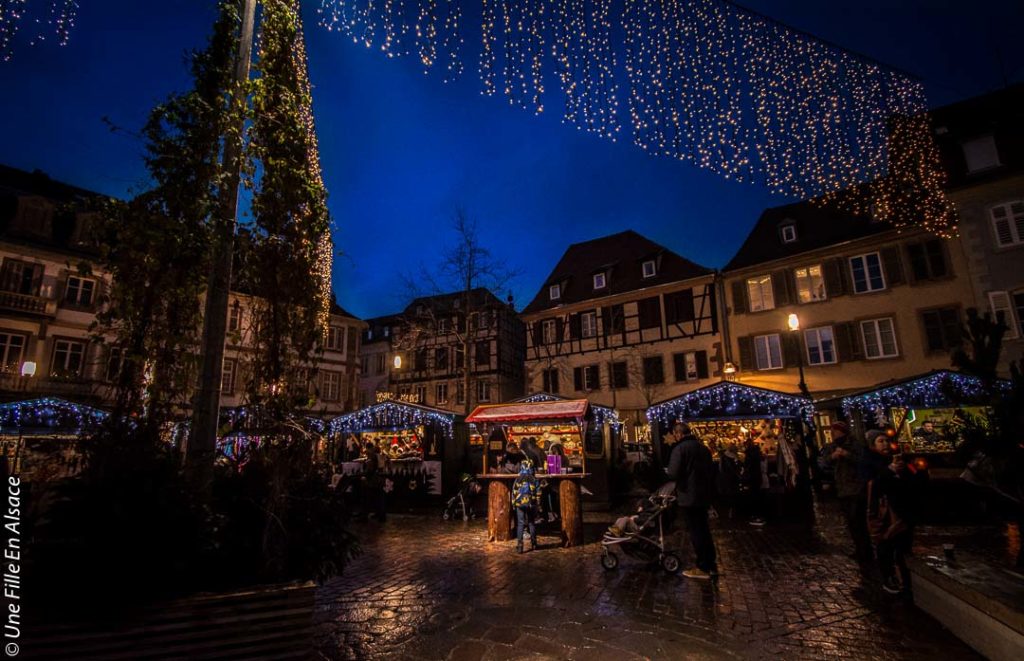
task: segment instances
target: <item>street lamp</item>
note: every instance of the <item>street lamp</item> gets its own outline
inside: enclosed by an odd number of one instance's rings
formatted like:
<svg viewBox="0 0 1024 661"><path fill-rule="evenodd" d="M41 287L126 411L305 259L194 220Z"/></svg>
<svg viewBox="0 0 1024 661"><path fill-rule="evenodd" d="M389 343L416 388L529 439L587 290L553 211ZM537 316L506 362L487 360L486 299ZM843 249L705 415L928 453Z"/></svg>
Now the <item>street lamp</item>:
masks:
<svg viewBox="0 0 1024 661"><path fill-rule="evenodd" d="M735 364L730 361L725 363L722 371L726 380L730 380L734 379L737 371Z"/></svg>
<svg viewBox="0 0 1024 661"><path fill-rule="evenodd" d="M802 395L809 398L810 394L805 380L803 360L803 350L798 336L794 336L796 342L799 355L798 361L799 375L799 389ZM800 321L797 314L792 313L788 315L787 323L790 331L796 334L800 329Z"/></svg>
<svg viewBox="0 0 1024 661"><path fill-rule="evenodd" d="M396 354L393 359L393 365L394 369L400 369L402 366L402 358L400 354Z"/></svg>

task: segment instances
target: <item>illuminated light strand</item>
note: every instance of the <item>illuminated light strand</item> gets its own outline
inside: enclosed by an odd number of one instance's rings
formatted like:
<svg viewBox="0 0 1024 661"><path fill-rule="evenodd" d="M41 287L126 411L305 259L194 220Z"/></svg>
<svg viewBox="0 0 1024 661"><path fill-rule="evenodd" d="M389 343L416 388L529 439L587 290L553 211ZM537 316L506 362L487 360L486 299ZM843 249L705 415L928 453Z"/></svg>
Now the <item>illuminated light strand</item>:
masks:
<svg viewBox="0 0 1024 661"><path fill-rule="evenodd" d="M647 421L668 424L678 420L686 420L744 416L748 417L781 418L787 417L810 421L813 414L813 404L809 398L728 382L723 382L696 390L651 407L646 411Z"/></svg>
<svg viewBox="0 0 1024 661"><path fill-rule="evenodd" d="M983 380L977 377L948 371L941 371L906 382L856 395L845 397L841 400L841 407L845 416L849 417L853 412L868 414L893 407L919 407L923 408L955 406L961 404L987 404L991 394ZM1012 387L1011 381L998 380L993 384L997 392L1008 394Z"/></svg>
<svg viewBox="0 0 1024 661"><path fill-rule="evenodd" d="M394 430L413 426L434 424L440 426L448 438L452 438L454 423L454 414L439 412L412 405L395 402L384 402L336 417L327 423L327 428L331 434L387 429Z"/></svg>
<svg viewBox="0 0 1024 661"><path fill-rule="evenodd" d="M7 0L0 3L0 60L9 61L13 54L13 41L18 31L21 22L24 17L26 0Z"/></svg>
<svg viewBox="0 0 1024 661"><path fill-rule="evenodd" d="M79 404L55 397L46 397L37 399L0 404L0 429L20 430L33 429L61 430L77 432L96 426L109 417L108 413L90 406Z"/></svg>

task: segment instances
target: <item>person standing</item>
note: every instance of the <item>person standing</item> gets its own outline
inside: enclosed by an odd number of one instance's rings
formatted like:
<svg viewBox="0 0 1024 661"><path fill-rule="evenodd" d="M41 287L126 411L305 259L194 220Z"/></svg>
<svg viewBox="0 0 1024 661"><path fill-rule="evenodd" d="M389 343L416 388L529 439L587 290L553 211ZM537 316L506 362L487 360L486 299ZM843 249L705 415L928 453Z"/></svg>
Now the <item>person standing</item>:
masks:
<svg viewBox="0 0 1024 661"><path fill-rule="evenodd" d="M731 520L735 517L736 504L740 488L740 465L734 442L729 441L719 453L718 462L718 468L716 476L716 494L719 499L719 513Z"/></svg>
<svg viewBox="0 0 1024 661"><path fill-rule="evenodd" d="M872 550L866 522L866 495L865 488L866 480L861 471L860 466L865 450L864 444L850 434L849 426L845 422L837 421L831 425L832 442L826 449L826 455L834 467L834 483L839 504L855 549L855 558L863 567L872 561Z"/></svg>
<svg viewBox="0 0 1024 661"><path fill-rule="evenodd" d="M538 481L534 474L532 463L529 459L523 459L520 464L518 476L513 483L512 496L512 504L516 511L517 533L517 551L523 554L524 530L528 526L531 542L531 550L535 550L537 546L535 520L540 504L540 491Z"/></svg>
<svg viewBox="0 0 1024 661"><path fill-rule="evenodd" d="M672 434L676 441L666 471L668 477L676 482L677 502L682 511L696 558L696 567L684 571L683 575L691 579L706 580L717 574L716 553L709 525L708 510L711 504L711 499L714 469L712 456L709 450L693 433L687 423L679 422L673 426Z"/></svg>
<svg viewBox="0 0 1024 661"><path fill-rule="evenodd" d="M761 527L765 525L764 515L766 510L767 480L765 473L765 461L759 445L748 435L745 443L742 476L743 485L746 489L747 508L751 517L749 522L752 526Z"/></svg>

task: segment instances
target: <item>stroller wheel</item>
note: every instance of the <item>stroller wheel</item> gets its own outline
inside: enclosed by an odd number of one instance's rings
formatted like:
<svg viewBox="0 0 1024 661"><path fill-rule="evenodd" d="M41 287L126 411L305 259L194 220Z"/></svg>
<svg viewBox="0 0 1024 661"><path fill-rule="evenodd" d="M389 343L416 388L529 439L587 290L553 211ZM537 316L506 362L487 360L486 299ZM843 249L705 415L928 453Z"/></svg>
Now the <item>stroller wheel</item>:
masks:
<svg viewBox="0 0 1024 661"><path fill-rule="evenodd" d="M669 574L674 574L678 572L681 566L681 563L678 557L672 553L666 553L661 556L660 563L662 568Z"/></svg>
<svg viewBox="0 0 1024 661"><path fill-rule="evenodd" d="M601 556L601 564L604 569L610 571L616 569L619 563L618 557L615 553L607 552Z"/></svg>
<svg viewBox="0 0 1024 661"><path fill-rule="evenodd" d="M444 521L450 520L451 516L450 512L447 510L445 510L442 516Z"/></svg>

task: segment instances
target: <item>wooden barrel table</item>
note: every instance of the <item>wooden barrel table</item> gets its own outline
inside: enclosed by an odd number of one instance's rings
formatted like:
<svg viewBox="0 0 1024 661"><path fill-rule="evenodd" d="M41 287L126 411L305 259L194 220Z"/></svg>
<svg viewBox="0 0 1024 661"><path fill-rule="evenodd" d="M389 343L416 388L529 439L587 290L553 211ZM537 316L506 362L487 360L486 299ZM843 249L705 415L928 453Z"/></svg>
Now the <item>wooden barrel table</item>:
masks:
<svg viewBox="0 0 1024 661"><path fill-rule="evenodd" d="M537 480L547 480L552 487L557 489L561 510L561 536L563 548L583 545L583 527L580 482L589 474L577 473L567 474L537 474ZM488 483L488 542L505 542L513 538L513 522L511 500L511 486L518 475L512 474L481 474L476 477Z"/></svg>

